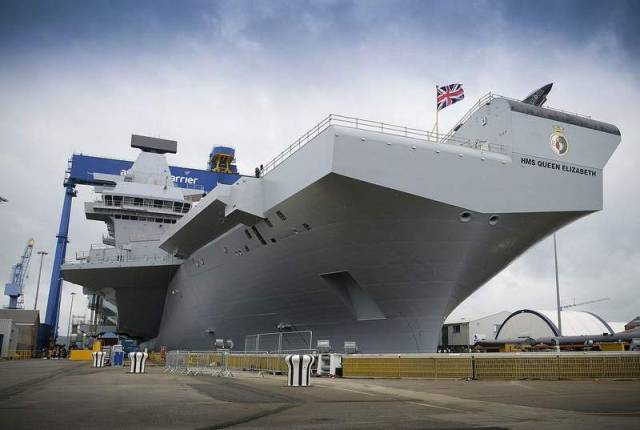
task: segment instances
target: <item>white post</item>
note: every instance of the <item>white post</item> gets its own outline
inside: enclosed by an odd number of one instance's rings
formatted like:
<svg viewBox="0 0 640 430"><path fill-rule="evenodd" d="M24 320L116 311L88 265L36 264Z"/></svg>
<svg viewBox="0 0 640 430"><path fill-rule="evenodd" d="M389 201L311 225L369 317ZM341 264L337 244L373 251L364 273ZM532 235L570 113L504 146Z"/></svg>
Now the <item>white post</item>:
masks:
<svg viewBox="0 0 640 430"><path fill-rule="evenodd" d="M43 257L49 254L45 251L38 251L37 254L40 255L40 263L37 281L37 285L34 304L33 310L36 310L38 302L39 289L40 285L41 274L43 262Z"/></svg>
<svg viewBox="0 0 640 430"><path fill-rule="evenodd" d="M562 328L561 313L560 294L559 285L558 262L557 253L556 232L553 235L554 250L555 270L555 274L557 302L558 332L559 330L558 336L562 336Z"/></svg>
<svg viewBox="0 0 640 430"><path fill-rule="evenodd" d="M68 348L70 348L71 344L70 333L72 322L72 312L75 293L76 292L71 292L71 303L69 315L68 328L67 334L68 342Z"/></svg>

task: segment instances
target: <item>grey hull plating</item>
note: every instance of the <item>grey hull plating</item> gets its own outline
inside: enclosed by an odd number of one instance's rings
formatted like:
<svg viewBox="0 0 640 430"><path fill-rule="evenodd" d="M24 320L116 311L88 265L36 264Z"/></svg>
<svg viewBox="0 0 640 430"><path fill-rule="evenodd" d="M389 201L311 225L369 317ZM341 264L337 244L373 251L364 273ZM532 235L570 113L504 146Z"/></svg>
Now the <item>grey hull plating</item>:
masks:
<svg viewBox="0 0 640 430"><path fill-rule="evenodd" d="M279 208L287 220L268 213L273 228L263 221L255 226L268 244L263 246L253 233L249 240L242 226L193 254L179 269L170 285L157 343L172 348L207 348L211 345L206 330L213 328L218 336L232 339L236 345L243 345L246 334L276 331L278 323L285 322L300 330L312 330L315 338L330 339L336 347L346 340L355 340L364 352L420 352L436 350L441 322L455 306L540 238L585 213L521 214L500 214L498 224L490 225L488 214L472 213L467 223L460 220L462 209L333 174L321 180L284 202ZM365 294L377 305L384 318L368 320L366 312L358 312L358 296L340 294L340 285L333 286L320 275L347 271Z"/></svg>

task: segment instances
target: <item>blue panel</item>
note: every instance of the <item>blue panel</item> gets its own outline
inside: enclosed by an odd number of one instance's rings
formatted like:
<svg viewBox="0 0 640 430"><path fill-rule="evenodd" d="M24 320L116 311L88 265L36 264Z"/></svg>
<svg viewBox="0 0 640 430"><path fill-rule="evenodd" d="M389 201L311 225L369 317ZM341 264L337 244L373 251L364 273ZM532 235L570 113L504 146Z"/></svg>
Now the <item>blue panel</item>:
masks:
<svg viewBox="0 0 640 430"><path fill-rule="evenodd" d="M22 289L21 285L17 285L12 283L8 283L6 284L5 285L5 290L4 295L9 296L18 296L22 294Z"/></svg>
<svg viewBox="0 0 640 430"><path fill-rule="evenodd" d="M87 185L99 185L98 181L94 180L93 174L98 173L116 175L121 175L134 164L130 161L97 157L73 154L70 179L73 183ZM175 166L170 166L170 171L173 177L176 186L187 188L193 188L198 186L202 186L206 192L211 191L218 183L229 184L233 184L239 179L240 175L216 173L204 170L186 168Z"/></svg>

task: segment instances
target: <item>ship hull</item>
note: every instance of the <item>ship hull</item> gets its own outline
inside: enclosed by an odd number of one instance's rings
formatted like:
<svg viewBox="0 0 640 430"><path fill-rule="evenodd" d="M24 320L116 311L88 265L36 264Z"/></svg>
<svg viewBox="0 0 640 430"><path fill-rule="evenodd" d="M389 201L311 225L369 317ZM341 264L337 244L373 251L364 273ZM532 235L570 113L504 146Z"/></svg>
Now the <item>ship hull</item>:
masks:
<svg viewBox="0 0 640 430"><path fill-rule="evenodd" d="M437 350L440 329L445 317L460 303L538 241L580 217L602 209L602 170L621 140L617 127L584 117L489 95L475 106L446 137L408 128L331 115L258 171L256 177L241 176L233 184L220 183L157 239L147 237L178 265L172 278L160 283L141 275L112 286L90 274L91 262L72 269L88 273L83 285L106 296L115 289L119 329L127 328L127 334L172 349L210 349L217 339L232 340L237 349L252 350L314 348L307 335L288 335L276 345L245 341L248 335L286 330L311 331L314 339L328 340L338 352L345 341L355 341L362 352L429 352ZM156 266L155 260L139 254L141 264ZM120 270L121 261L107 263L112 270ZM167 288L163 306L156 300Z"/></svg>
<svg viewBox="0 0 640 430"><path fill-rule="evenodd" d="M295 330L311 330L315 339L329 339L334 348L341 349L344 341L356 341L362 352L429 352L437 349L441 324L451 310L533 244L561 226L589 212L483 214L335 174L330 174L286 200L267 214L268 223L263 221L255 225L257 232L240 225L194 253L182 264L169 286L156 345L164 345L171 349L211 349L212 336L231 340L242 349L247 335L277 331L279 323ZM315 346L293 341L280 347L291 349ZM276 214L276 208L285 219Z"/></svg>

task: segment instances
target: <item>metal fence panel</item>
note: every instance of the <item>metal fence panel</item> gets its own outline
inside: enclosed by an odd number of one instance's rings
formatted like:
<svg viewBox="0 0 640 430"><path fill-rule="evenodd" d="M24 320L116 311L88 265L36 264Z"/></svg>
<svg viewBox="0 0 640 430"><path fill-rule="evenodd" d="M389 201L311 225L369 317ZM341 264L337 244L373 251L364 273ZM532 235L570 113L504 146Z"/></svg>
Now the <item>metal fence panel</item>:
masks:
<svg viewBox="0 0 640 430"><path fill-rule="evenodd" d="M607 353L546 354L542 353L524 354L463 354L449 355L443 354L357 355L348 355L343 358L343 376L348 377L393 378L445 378L506 379L510 380L525 379L543 379L548 380L590 378L640 378L640 354L634 353L611 354Z"/></svg>

